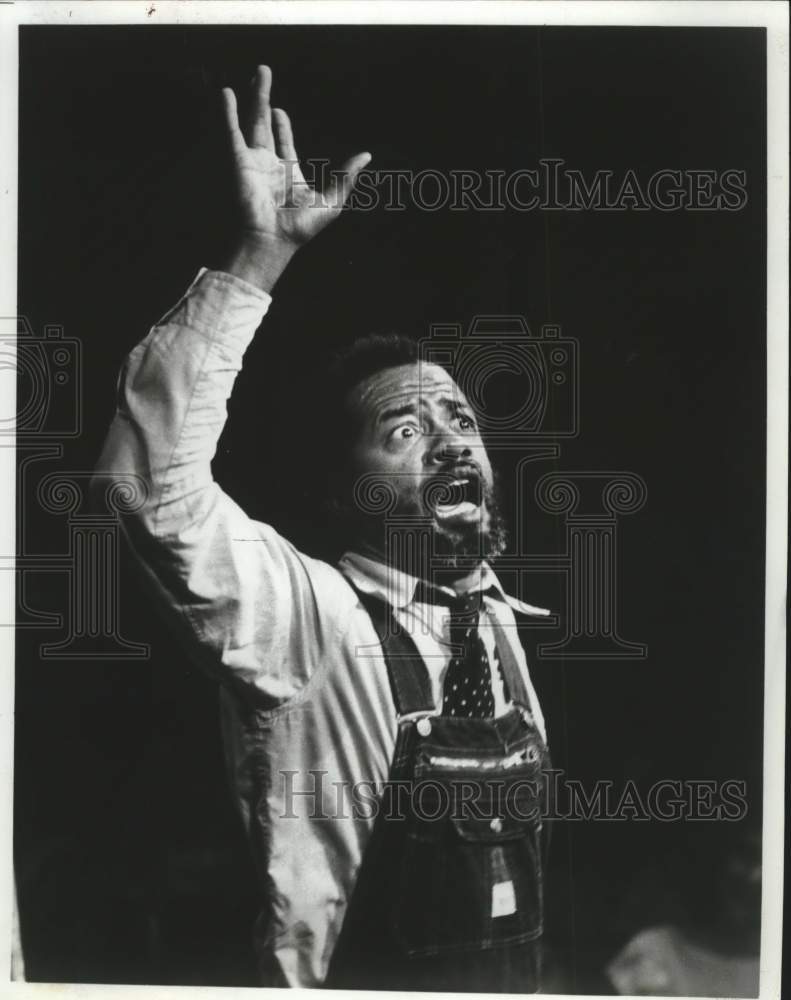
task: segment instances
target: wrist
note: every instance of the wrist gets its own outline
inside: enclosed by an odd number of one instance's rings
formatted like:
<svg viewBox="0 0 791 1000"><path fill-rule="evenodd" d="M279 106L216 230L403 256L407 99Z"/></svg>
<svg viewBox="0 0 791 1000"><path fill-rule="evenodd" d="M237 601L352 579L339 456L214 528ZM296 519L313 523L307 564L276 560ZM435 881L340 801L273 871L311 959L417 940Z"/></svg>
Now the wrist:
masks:
<svg viewBox="0 0 791 1000"><path fill-rule="evenodd" d="M298 244L267 234L247 232L238 237L225 257L220 269L250 283L269 293L297 250Z"/></svg>

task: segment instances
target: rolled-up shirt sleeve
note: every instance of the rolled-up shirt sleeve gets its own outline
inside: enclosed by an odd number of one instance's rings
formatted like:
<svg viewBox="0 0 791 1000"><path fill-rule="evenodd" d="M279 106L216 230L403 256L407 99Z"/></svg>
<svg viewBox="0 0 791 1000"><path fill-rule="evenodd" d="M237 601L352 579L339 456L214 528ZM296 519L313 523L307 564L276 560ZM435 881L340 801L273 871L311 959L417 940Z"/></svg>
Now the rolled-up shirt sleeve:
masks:
<svg viewBox="0 0 791 1000"><path fill-rule="evenodd" d="M117 409L97 467L96 481L135 475L142 484L147 498L140 508L121 519L125 533L165 612L183 628L203 666L254 696L264 707L274 707L294 696L308 681L323 643L315 596L316 575L331 569L302 555L270 526L254 521L213 481L211 463L227 414L226 404L246 350L272 299L265 293L230 274L202 271L181 299L128 356L119 379Z"/></svg>

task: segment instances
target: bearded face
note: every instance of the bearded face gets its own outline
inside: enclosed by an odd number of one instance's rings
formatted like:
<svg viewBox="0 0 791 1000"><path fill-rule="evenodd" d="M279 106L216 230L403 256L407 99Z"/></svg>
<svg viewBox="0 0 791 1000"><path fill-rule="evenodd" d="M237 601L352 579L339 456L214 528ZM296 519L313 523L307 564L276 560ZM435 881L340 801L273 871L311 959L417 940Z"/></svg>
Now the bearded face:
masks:
<svg viewBox="0 0 791 1000"><path fill-rule="evenodd" d="M353 390L350 402L361 429L350 460L355 484L354 503L345 511L361 548L377 550L384 557L408 563L430 558L445 569L469 569L478 562L501 554L505 543L504 527L498 506L493 472L479 431L475 413L455 382L441 367L420 362L386 369L369 377ZM392 541L397 534L408 540L402 553L393 550ZM427 552L417 553L414 540L419 538ZM415 566L401 565L404 570L414 572Z"/></svg>

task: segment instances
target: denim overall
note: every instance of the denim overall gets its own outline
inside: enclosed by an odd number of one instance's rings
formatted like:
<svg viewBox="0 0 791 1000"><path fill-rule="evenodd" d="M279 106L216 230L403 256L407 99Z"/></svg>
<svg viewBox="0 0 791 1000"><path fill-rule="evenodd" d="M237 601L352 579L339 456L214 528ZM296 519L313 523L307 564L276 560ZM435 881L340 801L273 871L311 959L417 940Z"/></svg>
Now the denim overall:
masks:
<svg viewBox="0 0 791 1000"><path fill-rule="evenodd" d="M398 733L389 777L325 983L328 988L535 993L539 988L546 836L541 817L547 813L542 772L550 766L548 750L536 726L524 682L503 630L493 622L503 673L514 708L500 718L474 719L437 716L427 669L411 638L396 623L389 606L379 599L357 591L381 638L398 720Z"/></svg>

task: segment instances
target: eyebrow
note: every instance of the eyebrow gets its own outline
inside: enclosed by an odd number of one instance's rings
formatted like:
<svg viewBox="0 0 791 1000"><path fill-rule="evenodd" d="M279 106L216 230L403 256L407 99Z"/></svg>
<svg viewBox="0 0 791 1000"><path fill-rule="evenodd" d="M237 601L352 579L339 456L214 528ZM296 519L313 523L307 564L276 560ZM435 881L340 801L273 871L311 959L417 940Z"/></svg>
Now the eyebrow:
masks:
<svg viewBox="0 0 791 1000"><path fill-rule="evenodd" d="M377 423L384 423L392 419L406 415L411 415L417 413L417 406L413 403L408 403L397 407L391 408L382 412L377 418Z"/></svg>
<svg viewBox="0 0 791 1000"><path fill-rule="evenodd" d="M464 412L475 416L475 412L470 404L465 400L461 400L454 397L440 399L440 403L450 412L454 415Z"/></svg>
<svg viewBox="0 0 791 1000"><path fill-rule="evenodd" d="M419 408L417 404L410 402L397 407L390 408L382 412L377 419L377 423L385 423L389 420L395 419L402 416L415 414ZM463 412L475 416L474 411L470 405L465 401L460 401L452 397L443 397L438 401L446 410L454 416L456 416Z"/></svg>

